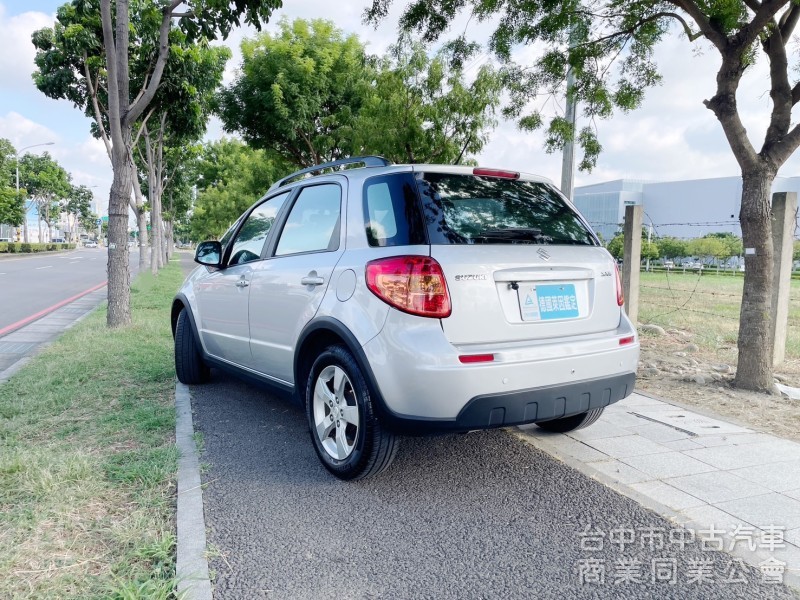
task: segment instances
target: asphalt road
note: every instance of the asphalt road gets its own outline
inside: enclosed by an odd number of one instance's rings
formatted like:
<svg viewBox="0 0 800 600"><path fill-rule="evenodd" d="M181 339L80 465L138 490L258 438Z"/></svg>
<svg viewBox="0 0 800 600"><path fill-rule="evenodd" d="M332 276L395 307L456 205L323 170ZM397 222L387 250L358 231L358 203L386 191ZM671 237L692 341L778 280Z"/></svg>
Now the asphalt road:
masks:
<svg viewBox="0 0 800 600"><path fill-rule="evenodd" d="M406 439L393 466L378 477L355 483L340 482L327 474L314 453L303 414L298 408L214 370L211 384L192 387L195 428L203 435L204 501L216 599L315 599L325 597L348 599L611 598L796 598L785 586L761 583L761 572L733 561L729 554L701 549L699 541L689 541L684 548L668 541L687 534L669 522L502 431ZM616 528L618 536L633 536L631 545L612 544L609 537ZM585 583L585 573L603 571L603 583ZM665 580L652 580L654 559L664 559L659 572ZM690 582L699 577L713 582Z"/></svg>
<svg viewBox="0 0 800 600"><path fill-rule="evenodd" d="M107 280L106 270L107 264L107 252L105 248L80 248L73 251L55 254L36 254L11 258L3 258L0 262L0 329L24 319ZM129 254L133 273L138 266L138 251Z"/></svg>

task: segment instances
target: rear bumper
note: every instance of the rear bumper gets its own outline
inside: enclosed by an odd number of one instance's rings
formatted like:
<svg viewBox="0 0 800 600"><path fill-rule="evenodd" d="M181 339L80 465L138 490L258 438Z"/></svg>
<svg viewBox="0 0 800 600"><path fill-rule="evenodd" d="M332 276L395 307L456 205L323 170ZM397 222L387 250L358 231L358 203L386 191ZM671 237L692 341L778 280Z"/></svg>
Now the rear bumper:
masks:
<svg viewBox="0 0 800 600"><path fill-rule="evenodd" d="M386 325L380 333L361 348L379 404L390 421L439 422L447 428L471 429L558 418L560 401L566 408L589 403L581 394L590 394L592 403L617 401L632 391L634 374L638 366L639 346L629 320L623 315L617 330L600 334L535 342L458 347L449 343L437 321L390 311ZM460 361L459 356L491 353L494 358L492 362L465 364ZM621 345L619 341L632 336L634 340ZM552 396L552 406L544 402L548 394ZM599 400L607 393L609 401Z"/></svg>
<svg viewBox="0 0 800 600"><path fill-rule="evenodd" d="M453 432L485 429L539 422L580 414L593 409L605 407L626 397L632 393L635 385L635 373L630 372L602 378L504 393L483 395L472 398L463 408L455 419L425 419L389 414L382 415L386 425L397 432L408 434L420 434L440 432Z"/></svg>

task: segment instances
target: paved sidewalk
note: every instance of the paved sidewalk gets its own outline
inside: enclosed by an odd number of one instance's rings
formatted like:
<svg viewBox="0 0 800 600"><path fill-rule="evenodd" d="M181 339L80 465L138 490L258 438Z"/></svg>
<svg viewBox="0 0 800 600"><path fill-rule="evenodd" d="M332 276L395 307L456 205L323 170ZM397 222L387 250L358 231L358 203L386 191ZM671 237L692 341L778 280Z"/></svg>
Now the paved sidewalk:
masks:
<svg viewBox="0 0 800 600"><path fill-rule="evenodd" d="M518 433L529 443L636 500L675 522L695 531L698 538L743 558L752 565L777 573L785 568L785 582L800 587L800 444L720 420L707 417L673 404L635 393L628 398L609 407L598 421L588 428L567 434L553 434L531 425L517 428Z"/></svg>
<svg viewBox="0 0 800 600"><path fill-rule="evenodd" d="M107 296L106 286L104 286L50 313L43 317L4 336L0 337L0 383L4 382L29 361L32 356L43 346L50 343L99 305Z"/></svg>

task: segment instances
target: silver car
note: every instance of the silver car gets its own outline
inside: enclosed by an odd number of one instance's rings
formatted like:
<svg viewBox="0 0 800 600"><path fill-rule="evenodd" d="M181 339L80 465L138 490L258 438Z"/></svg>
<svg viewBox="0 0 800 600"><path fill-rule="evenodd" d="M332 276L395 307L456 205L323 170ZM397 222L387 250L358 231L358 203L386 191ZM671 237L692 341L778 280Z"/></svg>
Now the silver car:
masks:
<svg viewBox="0 0 800 600"><path fill-rule="evenodd" d="M201 265L186 279L171 308L178 380L191 385L205 381L214 366L258 381L299 401L305 410L314 447L324 466L340 479L355 479L378 473L393 461L401 435L474 430L530 423L561 433L594 423L606 406L632 393L639 352L637 333L625 314L618 267L577 210L544 178L506 170L440 165L393 165L378 157L362 157L308 168L279 181L218 240L198 244L195 259Z"/></svg>

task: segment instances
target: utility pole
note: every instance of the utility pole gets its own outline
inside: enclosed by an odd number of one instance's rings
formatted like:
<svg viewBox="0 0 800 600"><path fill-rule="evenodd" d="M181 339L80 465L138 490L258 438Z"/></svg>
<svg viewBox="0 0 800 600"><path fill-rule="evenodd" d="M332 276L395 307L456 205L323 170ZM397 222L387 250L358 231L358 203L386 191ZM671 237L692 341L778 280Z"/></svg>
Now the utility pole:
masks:
<svg viewBox="0 0 800 600"><path fill-rule="evenodd" d="M573 199L573 191L575 164L574 155L574 140L576 128L576 107L573 95L575 84L575 78L571 66L567 73L566 106L565 118L570 125L571 136L565 144L563 151L561 181L561 191L571 202ZM575 38L575 29L573 25L570 31L570 50L574 46Z"/></svg>

